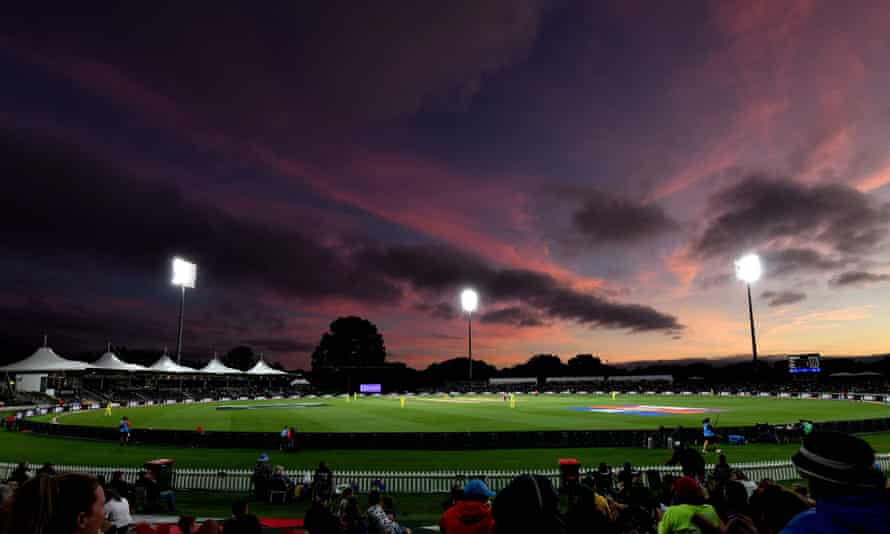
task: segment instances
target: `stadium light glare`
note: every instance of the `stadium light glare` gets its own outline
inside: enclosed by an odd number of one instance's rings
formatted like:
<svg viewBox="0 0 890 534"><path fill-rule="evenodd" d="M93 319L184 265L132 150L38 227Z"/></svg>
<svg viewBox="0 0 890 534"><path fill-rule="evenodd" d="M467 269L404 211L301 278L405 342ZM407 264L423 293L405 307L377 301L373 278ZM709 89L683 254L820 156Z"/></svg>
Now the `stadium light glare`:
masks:
<svg viewBox="0 0 890 534"><path fill-rule="evenodd" d="M469 381L472 381L472 314L478 307L478 303L479 299L478 294L475 290L467 288L462 291L460 296L462 309L467 314L468 326L468 364L469 368L468 373Z"/></svg>
<svg viewBox="0 0 890 534"><path fill-rule="evenodd" d="M762 274L762 266L758 255L750 253L736 260L735 264L736 274L738 278L746 283L750 327L752 348L752 356L753 370L756 375L757 369L757 348L751 291L751 284L759 280Z"/></svg>
<svg viewBox="0 0 890 534"><path fill-rule="evenodd" d="M178 286L190 288L195 288L196 282L196 264L187 261L177 257L172 259L172 267L173 277L171 283Z"/></svg>
<svg viewBox="0 0 890 534"><path fill-rule="evenodd" d="M461 301L463 312L471 313L477 310L478 304L478 296L477 292L472 289L464 289L461 294Z"/></svg>
<svg viewBox="0 0 890 534"><path fill-rule="evenodd" d="M739 279L749 284L753 283L759 280L762 274L762 267L759 256L755 254L748 254L736 260L735 264L736 274Z"/></svg>
<svg viewBox="0 0 890 534"><path fill-rule="evenodd" d="M193 263L178 257L174 257L172 261L172 268L173 274L171 284L181 287L181 293L177 342L177 364L181 364L181 355L184 315L184 301L186 288L194 289L196 285L196 278L197 266ZM182 383L180 379L180 390L182 387Z"/></svg>

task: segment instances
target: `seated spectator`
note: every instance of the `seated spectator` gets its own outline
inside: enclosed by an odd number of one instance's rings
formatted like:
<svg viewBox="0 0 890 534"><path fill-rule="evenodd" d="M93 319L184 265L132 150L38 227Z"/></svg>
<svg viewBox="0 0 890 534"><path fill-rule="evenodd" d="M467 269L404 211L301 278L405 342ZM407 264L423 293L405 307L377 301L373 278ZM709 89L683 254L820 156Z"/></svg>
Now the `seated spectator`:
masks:
<svg viewBox="0 0 890 534"><path fill-rule="evenodd" d="M493 532L497 534L527 532L561 534L565 532L564 522L559 509L559 498L550 481L545 477L537 475L520 475L499 493L491 508L495 524Z"/></svg>
<svg viewBox="0 0 890 534"><path fill-rule="evenodd" d="M809 504L798 494L769 480L763 480L749 500L749 510L760 534L776 534L783 529L794 516L801 512L810 508Z"/></svg>
<svg viewBox="0 0 890 534"><path fill-rule="evenodd" d="M785 534L811 533L842 534L873 534L890 532L890 492L886 487L885 475L874 467L875 459L873 450L866 442L856 437L834 432L816 432L806 438L798 453L792 457L792 462L803 477L808 481L811 494L816 501L816 506L795 516L781 532Z"/></svg>
<svg viewBox="0 0 890 534"><path fill-rule="evenodd" d="M146 504L147 509L152 509L162 503L162 501L166 504L167 510L171 512L175 511L175 493L172 489L162 490L154 472L150 470L145 470L136 484L145 487L146 499Z"/></svg>
<svg viewBox="0 0 890 534"><path fill-rule="evenodd" d="M397 515L394 506L392 497L388 496L384 496L382 500L384 512L392 523L392 534L411 534L411 529L400 525L397 520Z"/></svg>
<svg viewBox="0 0 890 534"><path fill-rule="evenodd" d="M226 534L261 534L261 526L256 516L249 513L248 501L239 499L232 502L232 517L226 520L223 524L223 532Z"/></svg>
<svg viewBox="0 0 890 534"><path fill-rule="evenodd" d="M705 461L701 454L693 448L688 447L682 442L676 441L674 444L673 455L665 465L680 465L684 476L691 477L700 480L704 480L705 470Z"/></svg>
<svg viewBox="0 0 890 534"><path fill-rule="evenodd" d="M47 462L36 472L36 476L43 475L48 475L53 476L57 474L51 463Z"/></svg>
<svg viewBox="0 0 890 534"><path fill-rule="evenodd" d="M381 503L381 494L373 489L369 494L368 499L369 507L367 510L367 529L368 534L393 534L392 520L387 515Z"/></svg>
<svg viewBox="0 0 890 534"><path fill-rule="evenodd" d="M30 480L18 488L8 505L4 534L95 534L100 531L105 517L104 510L105 498L102 490L95 478L84 474L71 473L57 476L40 476Z"/></svg>
<svg viewBox="0 0 890 534"><path fill-rule="evenodd" d="M593 482L593 478L575 487L568 497L568 507L565 516L566 530L568 534L577 534L593 532L600 534L606 534L617 531L609 504L606 498L598 494L588 482Z"/></svg>
<svg viewBox="0 0 890 534"><path fill-rule="evenodd" d="M620 487L619 491L626 493L629 491L635 476L639 476L639 472L635 471L632 466L631 462L626 461L617 476L618 481L621 487Z"/></svg>
<svg viewBox="0 0 890 534"><path fill-rule="evenodd" d="M121 471L115 471L112 475L112 480L108 483L108 487L116 491L123 498L131 499L133 492L133 485L127 482L124 478L124 473Z"/></svg>
<svg viewBox="0 0 890 534"><path fill-rule="evenodd" d="M675 480L673 487L674 505L667 507L658 525L658 534L687 533L702 532L693 522L693 517L697 515L702 517L709 523L719 528L720 520L714 508L710 505L706 504L702 490L697 481L693 477L684 476Z"/></svg>
<svg viewBox="0 0 890 534"><path fill-rule="evenodd" d="M284 467L280 465L276 465L271 480L274 481L279 481L283 482L287 489L289 493L292 493L295 487L295 483L286 475Z"/></svg>
<svg viewBox="0 0 890 534"><path fill-rule="evenodd" d="M719 454L718 462L715 466L712 473L712 477L717 484L722 484L729 480L732 472L730 467L724 454Z"/></svg>
<svg viewBox="0 0 890 534"><path fill-rule="evenodd" d="M342 515L346 507L348 506L349 500L353 495L353 488L348 486L343 488L340 495L340 499L337 506L337 513L338 517Z"/></svg>
<svg viewBox="0 0 890 534"><path fill-rule="evenodd" d="M328 500L332 497L334 486L334 476L332 472L323 461L320 463L313 476L312 487L313 496L323 498L324 500Z"/></svg>
<svg viewBox="0 0 890 534"><path fill-rule="evenodd" d="M112 525L112 528L106 531L106 534L126 534L128 530L129 526L132 522L132 518L130 514L130 506L128 500L120 495L116 490L109 488L106 492L106 501L104 507L105 516Z"/></svg>
<svg viewBox="0 0 890 534"><path fill-rule="evenodd" d="M448 497L443 503L443 510L447 510L449 508L453 506L462 499L463 495L463 487L458 484L453 484Z"/></svg>
<svg viewBox="0 0 890 534"><path fill-rule="evenodd" d="M748 499L747 493L745 488L740 482L729 480L724 483L716 486L709 496L709 502L717 511L719 516L723 522L728 522L737 517L743 517L749 520L751 514L749 510Z"/></svg>
<svg viewBox="0 0 890 534"><path fill-rule="evenodd" d="M493 518L488 500L495 495L482 480L470 480L463 489L461 498L443 513L439 521L440 532L451 534L486 534L493 531Z"/></svg>
<svg viewBox="0 0 890 534"><path fill-rule="evenodd" d="M268 499L269 493L269 483L271 480L273 472L271 465L269 463L269 455L263 452L258 458L254 468L254 471L251 477L251 484L253 488L255 498L258 500L264 500Z"/></svg>
<svg viewBox="0 0 890 534"><path fill-rule="evenodd" d="M27 462L20 462L17 466L11 473L8 481L16 482L18 486L21 486L31 478L30 470Z"/></svg>
<svg viewBox="0 0 890 534"><path fill-rule="evenodd" d="M339 518L330 511L329 500L318 497L312 500L314 501L304 517L304 528L311 534L338 534L340 531L340 523Z"/></svg>
<svg viewBox="0 0 890 534"><path fill-rule="evenodd" d="M339 517L340 521L340 531L344 534L363 534L367 531L358 506L358 499L354 496L350 495L347 499L347 503L341 512Z"/></svg>
<svg viewBox="0 0 890 534"><path fill-rule="evenodd" d="M178 521L176 527L171 529L169 534L193 534L196 529L196 518L192 516L181 516Z"/></svg>
<svg viewBox="0 0 890 534"><path fill-rule="evenodd" d="M605 462L601 462L598 467L597 471L594 473L595 487L595 491L602 496L609 496L614 494L614 477L610 468Z"/></svg>
<svg viewBox="0 0 890 534"><path fill-rule="evenodd" d="M730 480L738 481L745 487L749 500L759 485L755 482L747 479L747 478L743 471L739 470L734 470L730 476Z"/></svg>

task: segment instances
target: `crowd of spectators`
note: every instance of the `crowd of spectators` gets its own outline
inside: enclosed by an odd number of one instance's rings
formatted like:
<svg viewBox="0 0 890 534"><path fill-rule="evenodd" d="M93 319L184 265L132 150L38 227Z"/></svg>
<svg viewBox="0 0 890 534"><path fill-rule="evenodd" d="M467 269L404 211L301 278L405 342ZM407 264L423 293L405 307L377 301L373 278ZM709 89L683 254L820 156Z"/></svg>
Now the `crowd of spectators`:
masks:
<svg viewBox="0 0 890 534"><path fill-rule="evenodd" d="M437 524L441 533L470 534L533 532L563 534L585 533L620 534L646 533L765 534L874 534L890 532L890 491L869 444L858 438L840 433L816 431L807 437L791 461L807 484L788 488L771 480L751 481L721 455L713 468L707 469L699 451L679 444L668 462L681 466L682 475L660 477L657 472L641 473L628 462L616 473L605 463L580 480L567 478L558 492L548 478L532 474L518 476L496 495L483 480L474 479L451 490ZM89 475L72 473L58 474L48 463L33 473L27 464L19 464L0 488L0 534L94 534L100 531L113 534L154 532L149 525L133 525L132 500L139 490L116 472L109 482ZM304 494L312 501L303 521L309 534L411 534L402 523L391 496L381 493L382 483L369 492L365 506L352 487L336 487L333 473L323 462L309 481L291 482L282 469L268 466L268 458L261 458L256 470L270 481L279 480L289 496L297 493L297 485L306 486ZM261 526L244 499L233 502L232 515L220 525L211 520L198 527L193 518L181 517L178 532L258 534Z"/></svg>
<svg viewBox="0 0 890 534"><path fill-rule="evenodd" d="M704 461L696 449L678 446L668 463L681 465L682 476L669 475L644 485L643 476L628 463L615 475L610 467L602 463L594 473L558 492L547 477L532 474L519 476L495 495L482 480L470 480L463 488L455 487L446 499L438 531L450 534L471 534L533 532L565 534L584 533L623 534L643 533L672 534L758 534L873 534L890 532L890 491L869 444L855 437L833 432L821 432L808 436L792 461L809 486L786 487L771 480L751 481L722 456L708 473ZM362 518L351 490L343 493L337 506L332 506L328 495L315 497L306 518L306 529L313 534L333 534L350 532L403 533L385 498L376 491L370 492L367 511Z"/></svg>

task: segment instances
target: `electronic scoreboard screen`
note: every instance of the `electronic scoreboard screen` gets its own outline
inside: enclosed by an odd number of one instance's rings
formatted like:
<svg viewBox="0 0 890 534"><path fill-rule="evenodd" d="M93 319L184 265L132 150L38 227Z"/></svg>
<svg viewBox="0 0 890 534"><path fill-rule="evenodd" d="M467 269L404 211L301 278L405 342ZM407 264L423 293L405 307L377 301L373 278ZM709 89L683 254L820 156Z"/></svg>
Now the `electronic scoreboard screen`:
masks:
<svg viewBox="0 0 890 534"><path fill-rule="evenodd" d="M360 384L360 393L382 393L382 384Z"/></svg>
<svg viewBox="0 0 890 534"><path fill-rule="evenodd" d="M787 357L789 373L795 374L804 373L817 373L821 372L821 358L819 354L809 354L805 355L795 355Z"/></svg>

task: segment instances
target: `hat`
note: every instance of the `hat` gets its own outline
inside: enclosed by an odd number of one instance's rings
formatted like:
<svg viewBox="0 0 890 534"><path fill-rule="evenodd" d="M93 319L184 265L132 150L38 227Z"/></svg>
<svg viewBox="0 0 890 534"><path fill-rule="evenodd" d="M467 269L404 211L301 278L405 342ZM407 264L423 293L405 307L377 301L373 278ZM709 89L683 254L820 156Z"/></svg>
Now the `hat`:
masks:
<svg viewBox="0 0 890 534"><path fill-rule="evenodd" d="M464 488L464 497L491 497L495 495L495 492L491 491L485 483L482 480L474 479L467 482Z"/></svg>
<svg viewBox="0 0 890 534"><path fill-rule="evenodd" d="M875 459L874 452L869 444L856 437L837 432L818 432L807 437L797 453L792 458L792 462L803 477L818 480L835 485L862 488L880 488L884 486L884 475L874 468Z"/></svg>
<svg viewBox="0 0 890 534"><path fill-rule="evenodd" d="M257 461L260 462L267 462L269 461L269 457L267 453L264 452L259 456Z"/></svg>
<svg viewBox="0 0 890 534"><path fill-rule="evenodd" d="M673 493L680 499L690 499L701 495L701 489L698 483L694 478L687 476L681 476L674 481L673 486Z"/></svg>

